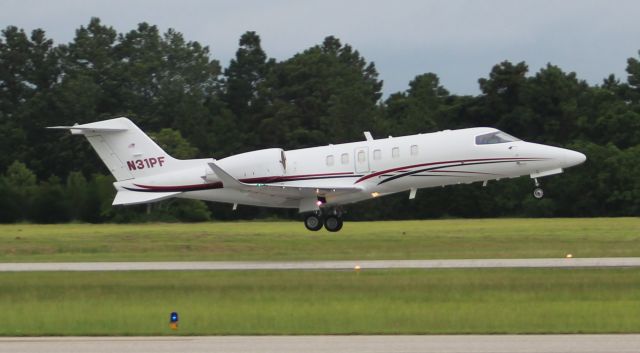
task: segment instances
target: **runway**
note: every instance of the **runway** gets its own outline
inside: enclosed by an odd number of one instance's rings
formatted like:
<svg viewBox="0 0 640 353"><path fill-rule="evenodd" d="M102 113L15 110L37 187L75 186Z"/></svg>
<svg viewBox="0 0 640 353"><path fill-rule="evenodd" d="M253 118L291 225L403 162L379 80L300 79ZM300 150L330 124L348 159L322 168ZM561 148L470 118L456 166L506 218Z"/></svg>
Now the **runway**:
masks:
<svg viewBox="0 0 640 353"><path fill-rule="evenodd" d="M247 336L163 337L65 337L43 338L0 338L0 353L69 353L82 352L105 353L110 352L147 353L202 353L206 352L245 353L314 353L343 352L384 353L391 352L414 353L436 352L441 353L581 353L637 353L640 346L640 335L636 334L616 335L445 335L423 336Z"/></svg>
<svg viewBox="0 0 640 353"><path fill-rule="evenodd" d="M338 261L242 262L244 261L233 262L225 261L195 262L85 262L51 263L0 263L0 272L49 271L166 271L221 270L353 270L357 265L361 270L374 269L419 269L490 268L593 268L616 267L640 267L640 257L626 258L548 258L526 259L483 259L419 260L372 260L360 261L356 260Z"/></svg>

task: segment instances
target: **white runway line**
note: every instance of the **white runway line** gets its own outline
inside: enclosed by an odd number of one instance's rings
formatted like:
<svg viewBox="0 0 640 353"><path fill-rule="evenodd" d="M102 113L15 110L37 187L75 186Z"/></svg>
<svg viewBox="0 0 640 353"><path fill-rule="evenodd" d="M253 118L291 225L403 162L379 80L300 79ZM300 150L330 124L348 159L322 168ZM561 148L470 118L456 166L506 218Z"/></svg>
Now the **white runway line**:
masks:
<svg viewBox="0 0 640 353"><path fill-rule="evenodd" d="M234 353L328 353L345 352L378 353L396 352L411 353L539 353L638 353L640 345L640 334L604 334L602 335L444 335L422 336L221 336L185 337L54 337L30 338L26 337L0 338L0 353L76 353L81 352L104 353L118 352L137 353L213 353L217 352Z"/></svg>
<svg viewBox="0 0 640 353"><path fill-rule="evenodd" d="M640 267L640 257L626 258L548 258L526 259L466 259L458 260L454 259L446 260L374 260L360 261L356 260L340 261L256 262L233 261L185 262L113 262L41 263L0 263L0 272L51 271L160 271L175 270L179 271L208 270L354 270L355 266L360 266L360 270L375 269L442 269L465 268L590 268L617 267Z"/></svg>

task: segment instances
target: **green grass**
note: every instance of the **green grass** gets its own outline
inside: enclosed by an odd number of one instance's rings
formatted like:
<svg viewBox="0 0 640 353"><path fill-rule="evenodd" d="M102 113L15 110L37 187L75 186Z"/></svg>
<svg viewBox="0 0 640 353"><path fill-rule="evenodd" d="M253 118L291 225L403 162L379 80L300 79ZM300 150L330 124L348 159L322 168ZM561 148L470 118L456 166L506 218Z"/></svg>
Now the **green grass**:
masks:
<svg viewBox="0 0 640 353"><path fill-rule="evenodd" d="M640 256L640 218L594 218L590 219L515 219L349 222L340 233L308 232L300 222L237 222L186 224L94 225L78 224L56 225L0 225L0 262L59 261L246 260L395 259L562 257L569 252L578 257L603 257Z"/></svg>
<svg viewBox="0 0 640 353"><path fill-rule="evenodd" d="M393 334L454 333L569 333L640 332L640 269L481 269L475 270L403 270L350 272L308 271L245 271L50 273L0 273L0 312L3 318L0 335L145 335L268 334ZM562 257L569 252L577 257L640 256L640 218L596 219L522 219L383 222L348 222L341 233L309 232L298 222L249 222L182 224L104 225L0 225L0 261L142 261L165 260L261 260L495 258ZM168 329L168 314L175 310L181 314L180 330L175 332Z"/></svg>
<svg viewBox="0 0 640 353"><path fill-rule="evenodd" d="M456 333L569 333L640 332L640 269L483 269L479 270L407 270L344 272L313 271L181 272L23 273L0 273L0 312L2 316L1 335L161 335L274 334L433 334ZM180 329L175 333L168 328L168 315L174 310L180 313Z"/></svg>

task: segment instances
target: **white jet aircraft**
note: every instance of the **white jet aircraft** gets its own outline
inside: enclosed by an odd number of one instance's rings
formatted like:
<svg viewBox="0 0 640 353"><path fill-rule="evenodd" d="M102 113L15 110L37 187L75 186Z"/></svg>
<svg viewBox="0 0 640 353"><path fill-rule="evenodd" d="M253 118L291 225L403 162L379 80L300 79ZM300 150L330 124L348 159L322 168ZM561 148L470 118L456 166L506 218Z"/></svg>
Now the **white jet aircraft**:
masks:
<svg viewBox="0 0 640 353"><path fill-rule="evenodd" d="M56 129L69 129L71 133L85 136L117 181L113 184L118 191L112 205L124 205L148 203L173 197L230 203L235 207L239 204L283 208L296 208L302 213L308 213L304 222L307 229L317 231L323 227L332 232L342 229L342 205L410 190L409 199L415 198L417 189L456 184L503 179L529 175L535 182L534 196L539 199L544 195L536 178L560 173L566 168L580 164L586 160L585 155L576 151L522 141L494 128L479 127L373 140L371 133L365 132L365 141L285 151L279 148L264 149L235 155L218 160L210 158L202 159L180 160L171 157L129 119L123 117L81 125L50 127Z"/></svg>

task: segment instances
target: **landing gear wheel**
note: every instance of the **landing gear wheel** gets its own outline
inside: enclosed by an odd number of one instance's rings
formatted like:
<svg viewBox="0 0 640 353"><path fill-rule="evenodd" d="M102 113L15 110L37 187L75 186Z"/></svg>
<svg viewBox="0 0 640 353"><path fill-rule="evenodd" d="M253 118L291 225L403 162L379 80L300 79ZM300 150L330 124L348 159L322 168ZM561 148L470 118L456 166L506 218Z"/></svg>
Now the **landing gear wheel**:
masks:
<svg viewBox="0 0 640 353"><path fill-rule="evenodd" d="M320 230L323 226L323 222L321 217L315 214L311 214L306 217L304 221L304 224L307 229L312 231L316 231Z"/></svg>
<svg viewBox="0 0 640 353"><path fill-rule="evenodd" d="M324 221L324 225L327 230L331 232L335 232L340 231L343 225L343 221L342 218L334 215L331 215L326 217Z"/></svg>
<svg viewBox="0 0 640 353"><path fill-rule="evenodd" d="M544 195L544 192L542 188L535 188L533 192L533 196L537 199L542 199Z"/></svg>

